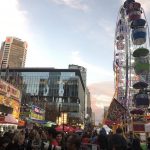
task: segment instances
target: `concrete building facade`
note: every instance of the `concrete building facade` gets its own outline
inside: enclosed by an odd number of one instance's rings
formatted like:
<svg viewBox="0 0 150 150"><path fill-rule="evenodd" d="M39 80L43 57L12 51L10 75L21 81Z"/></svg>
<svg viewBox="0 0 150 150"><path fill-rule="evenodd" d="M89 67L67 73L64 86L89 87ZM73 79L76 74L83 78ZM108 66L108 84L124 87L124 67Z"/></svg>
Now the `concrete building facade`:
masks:
<svg viewBox="0 0 150 150"><path fill-rule="evenodd" d="M6 40L2 43L1 48L0 56L1 60L0 59L1 67L4 68L8 68L6 67L13 68L21 68L25 66L25 63L27 51L27 42L23 41L22 40L15 37L6 37Z"/></svg>

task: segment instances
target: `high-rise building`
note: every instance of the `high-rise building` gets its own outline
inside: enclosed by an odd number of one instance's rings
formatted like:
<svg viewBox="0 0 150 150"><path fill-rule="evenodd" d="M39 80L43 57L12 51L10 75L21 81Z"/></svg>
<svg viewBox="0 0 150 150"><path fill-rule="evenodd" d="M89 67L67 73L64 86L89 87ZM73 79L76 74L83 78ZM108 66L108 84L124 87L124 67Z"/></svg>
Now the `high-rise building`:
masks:
<svg viewBox="0 0 150 150"><path fill-rule="evenodd" d="M86 89L86 83L87 77L87 69L82 66L77 65L73 64L69 64L68 69L78 69L80 71L81 75L84 85L85 89ZM86 110L85 106L86 98L86 90L85 91L84 96L85 94L84 100L82 105L84 106L84 109L82 113L84 118L86 117Z"/></svg>
<svg viewBox="0 0 150 150"><path fill-rule="evenodd" d="M31 105L37 106L37 107L45 110L45 119L48 120L53 121L55 122L62 112L63 113L67 113L67 119L68 123L74 125L78 124L82 124L84 121L84 116L83 114L85 106L84 105L85 93L85 89L80 70L78 69L64 69L44 68L9 68L8 82L9 82L19 88L22 92L22 97L21 102L22 106L25 106L26 104ZM1 76L2 79L6 78L6 69L2 67Z"/></svg>
<svg viewBox="0 0 150 150"><path fill-rule="evenodd" d="M92 124L95 125L95 120L96 122L95 118L95 114L96 113L92 112Z"/></svg>
<svg viewBox="0 0 150 150"><path fill-rule="evenodd" d="M85 117L87 120L87 122L91 122L92 114L91 102L91 98L89 89L87 88L86 87L85 101Z"/></svg>
<svg viewBox="0 0 150 150"><path fill-rule="evenodd" d="M92 125L92 112L91 103L91 99L90 92L88 88L86 88L85 91L85 123L84 121L85 125L85 126L89 126Z"/></svg>
<svg viewBox="0 0 150 150"><path fill-rule="evenodd" d="M75 64L70 64L69 67L69 69L79 69L81 73L82 78L84 83L85 88L86 86L86 82L87 78L86 80L87 76L87 72L86 68L82 67L84 66L73 65Z"/></svg>
<svg viewBox="0 0 150 150"><path fill-rule="evenodd" d="M27 51L27 43L24 41L23 41L20 39L13 37L6 37L6 40L2 43L1 50L0 55L1 53L1 61L0 59L1 67L4 68L8 68L6 67L13 68L21 68L25 66L26 55Z"/></svg>
<svg viewBox="0 0 150 150"><path fill-rule="evenodd" d="M104 106L104 118L105 118L108 112L109 107L108 106Z"/></svg>

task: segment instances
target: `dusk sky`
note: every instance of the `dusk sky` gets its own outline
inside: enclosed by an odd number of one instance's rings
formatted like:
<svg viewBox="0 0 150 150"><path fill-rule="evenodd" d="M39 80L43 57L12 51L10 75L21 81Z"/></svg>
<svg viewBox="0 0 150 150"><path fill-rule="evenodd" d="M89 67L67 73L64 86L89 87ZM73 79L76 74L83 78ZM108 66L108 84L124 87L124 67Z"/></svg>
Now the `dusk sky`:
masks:
<svg viewBox="0 0 150 150"><path fill-rule="evenodd" d="M109 105L114 92L114 88L113 84L114 80L113 65L114 39L116 20L120 6L123 4L124 0L0 0L0 42L5 40L6 36L14 36L28 42L28 49L27 54L26 67L44 67L67 68L69 64L75 64L87 68L87 84L90 90L91 94L92 107L96 114L96 120L99 121L102 115L103 107ZM150 24L150 0L136 0L140 2L145 11L148 20Z"/></svg>

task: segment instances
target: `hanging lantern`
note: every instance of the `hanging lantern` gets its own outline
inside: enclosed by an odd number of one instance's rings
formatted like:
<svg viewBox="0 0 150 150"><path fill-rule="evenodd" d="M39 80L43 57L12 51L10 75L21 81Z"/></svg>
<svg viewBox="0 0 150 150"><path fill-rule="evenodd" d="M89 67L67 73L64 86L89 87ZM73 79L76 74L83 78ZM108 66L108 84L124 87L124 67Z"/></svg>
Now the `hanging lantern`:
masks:
<svg viewBox="0 0 150 150"><path fill-rule="evenodd" d="M133 56L134 57L144 57L148 55L149 54L149 50L145 48L141 47L142 48L139 48L135 50L134 49Z"/></svg>
<svg viewBox="0 0 150 150"><path fill-rule="evenodd" d="M145 24L146 24L146 20L144 19L139 19L132 21L131 26L132 29L139 28L144 28Z"/></svg>
<svg viewBox="0 0 150 150"><path fill-rule="evenodd" d="M136 107L139 107L141 106L144 107L142 106L147 107L149 106L149 101L148 94L146 93L137 93L139 94L135 94L134 99Z"/></svg>
<svg viewBox="0 0 150 150"><path fill-rule="evenodd" d="M145 43L146 41L146 29L144 28L140 28L136 29L133 29L132 34L132 40L134 45L141 45Z"/></svg>

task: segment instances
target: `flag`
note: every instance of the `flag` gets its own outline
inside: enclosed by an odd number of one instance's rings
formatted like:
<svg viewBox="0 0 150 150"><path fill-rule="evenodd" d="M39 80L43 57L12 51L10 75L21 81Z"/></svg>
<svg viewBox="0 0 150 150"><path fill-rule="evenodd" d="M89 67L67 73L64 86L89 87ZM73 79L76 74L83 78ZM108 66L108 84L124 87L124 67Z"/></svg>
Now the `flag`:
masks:
<svg viewBox="0 0 150 150"><path fill-rule="evenodd" d="M121 104L114 98L113 99L109 107L108 112L104 121L105 121L106 124L108 124L106 122L110 122L111 124L114 123L120 123L122 119L122 118L125 114L126 112L126 108Z"/></svg>

